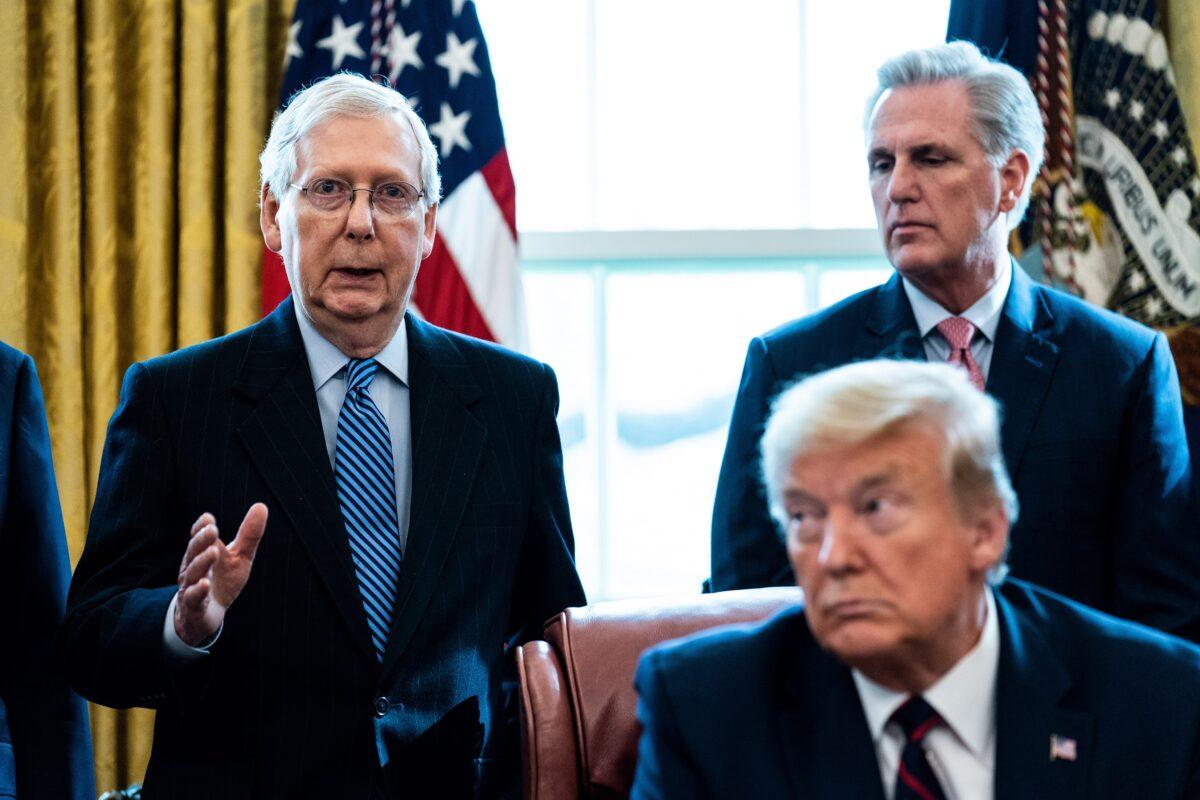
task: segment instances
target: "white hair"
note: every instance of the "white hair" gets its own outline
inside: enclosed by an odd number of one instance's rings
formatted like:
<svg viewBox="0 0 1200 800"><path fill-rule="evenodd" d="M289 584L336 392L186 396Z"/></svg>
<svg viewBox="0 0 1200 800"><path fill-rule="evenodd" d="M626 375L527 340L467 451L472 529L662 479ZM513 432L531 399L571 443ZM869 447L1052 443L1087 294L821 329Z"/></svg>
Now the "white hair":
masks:
<svg viewBox="0 0 1200 800"><path fill-rule="evenodd" d="M782 527L786 524L782 487L795 459L815 452L855 445L880 437L912 424L931 426L943 436L947 475L960 519L970 521L981 507L1002 506L1011 525L1017 519L1018 503L1005 468L1000 445L998 408L995 400L972 387L962 369L945 364L883 359L852 363L801 380L776 397L761 441L762 475L771 512ZM989 571L989 580L997 584L1008 570L1002 560Z"/></svg>
<svg viewBox="0 0 1200 800"><path fill-rule="evenodd" d="M423 207L427 208L440 200L441 190L437 153L423 121L409 105L405 97L390 87L370 80L356 73L342 72L320 80L294 94L283 111L274 119L268 139L260 157L261 184L268 187L276 199L281 201L296 171L296 146L310 131L331 117L340 116L368 118L397 114L409 122L420 152L420 176Z"/></svg>
<svg viewBox="0 0 1200 800"><path fill-rule="evenodd" d="M1040 109L1027 79L1015 68L984 56L974 44L963 40L927 48L909 51L888 60L877 69L878 85L870 97L864 121L864 130L868 131L873 112L881 96L888 90L907 86L932 84L947 81L959 81L966 87L972 111L974 133L994 167L1001 167L1017 149L1029 158L1030 170L1021 195L1008 218L1008 229L1016 228L1027 210L1033 185L1038 174L1044 157L1045 135Z"/></svg>

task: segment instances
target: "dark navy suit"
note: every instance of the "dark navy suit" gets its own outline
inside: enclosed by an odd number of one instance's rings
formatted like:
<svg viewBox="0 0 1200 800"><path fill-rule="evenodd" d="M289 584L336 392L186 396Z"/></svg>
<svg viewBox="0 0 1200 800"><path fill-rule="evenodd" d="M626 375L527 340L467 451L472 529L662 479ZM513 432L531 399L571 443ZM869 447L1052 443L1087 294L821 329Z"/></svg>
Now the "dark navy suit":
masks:
<svg viewBox="0 0 1200 800"><path fill-rule="evenodd" d="M509 679L511 645L540 635L544 619L585 599L576 573L555 416L558 388L549 367L496 346L436 328L408 316L413 488L410 525L392 629L381 665L373 650L339 506L308 364L290 299L262 322L236 334L130 367L109 430L88 540L71 589L66 629L73 680L83 694L104 705L157 707L154 743L145 785L148 798L368 797L378 781L393 787L392 796L435 796L496 795L514 791L518 781L515 703ZM229 541L246 511L257 500L267 504L271 513L247 586L232 606L210 655L175 671L166 664L162 627L192 520L210 510Z"/></svg>
<svg viewBox="0 0 1200 800"><path fill-rule="evenodd" d="M94 798L92 752L86 704L68 688L66 676L54 657L54 643L65 609L70 567L41 390L32 358L0 342L0 654L0 798L15 797L21 800L81 800Z"/></svg>
<svg viewBox="0 0 1200 800"><path fill-rule="evenodd" d="M1196 510L1176 372L1164 336L1052 289L1036 285L1016 265L996 335L986 389L1001 405L1002 451L1022 508L1011 534L1011 574L1100 609L1194 640L1200 640L1200 521ZM923 345L898 274L888 282L752 341L734 410L717 491L712 528L712 582L714 591L794 583L782 541L769 515L761 487L759 443L770 403L782 388L804 376L854 361L880 357L925 359Z"/></svg>
<svg viewBox="0 0 1200 800"><path fill-rule="evenodd" d="M997 679L995 800L1038 798L1106 800L1200 798L1200 648L1144 627L1114 618L1012 579L995 592L1001 639ZM720 798L790 798L883 800L884 792L874 746L849 668L821 649L810 633L802 608L797 606L753 627L726 628L671 642L645 654L638 668L639 716L644 726L632 800ZM1051 736L1076 742L1075 760L1050 759Z"/></svg>

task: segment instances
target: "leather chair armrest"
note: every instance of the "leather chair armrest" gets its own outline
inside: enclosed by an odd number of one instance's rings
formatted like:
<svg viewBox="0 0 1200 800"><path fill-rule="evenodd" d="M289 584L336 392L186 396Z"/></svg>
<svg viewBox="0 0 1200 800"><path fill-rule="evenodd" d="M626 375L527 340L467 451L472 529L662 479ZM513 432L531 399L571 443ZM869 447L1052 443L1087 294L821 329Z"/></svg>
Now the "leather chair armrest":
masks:
<svg viewBox="0 0 1200 800"><path fill-rule="evenodd" d="M574 719L567 685L559 658L546 641L533 641L518 648L516 654L519 687L523 797L527 800L578 800L580 781Z"/></svg>

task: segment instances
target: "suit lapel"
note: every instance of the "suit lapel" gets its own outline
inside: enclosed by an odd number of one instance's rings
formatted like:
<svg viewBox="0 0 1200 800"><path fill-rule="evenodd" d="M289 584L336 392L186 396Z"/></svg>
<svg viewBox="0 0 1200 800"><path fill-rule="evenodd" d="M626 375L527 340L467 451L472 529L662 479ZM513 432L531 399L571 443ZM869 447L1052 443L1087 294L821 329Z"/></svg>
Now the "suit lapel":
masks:
<svg viewBox="0 0 1200 800"><path fill-rule="evenodd" d="M376 662L336 495L334 479L326 450L310 370L290 297L256 328L234 389L254 406L237 431L250 457L281 507L270 509L273 514L282 512L292 525L327 588L352 638L358 643L364 656Z"/></svg>
<svg viewBox="0 0 1200 800"><path fill-rule="evenodd" d="M884 793L874 745L850 671L822 650L812 638L802 615L796 615L798 624L789 655L782 665L783 688L781 702L776 713L779 736L791 779L793 797L851 797L863 800L884 800Z"/></svg>
<svg viewBox="0 0 1200 800"><path fill-rule="evenodd" d="M998 328L986 388L1003 406L1002 445L1009 472L1015 479L1030 435L1045 397L1058 360L1059 348L1049 337L1053 316L1041 297L1041 291L1014 262L1012 283ZM865 323L854 344L853 359L889 358L927 360L917 325L898 273L894 273L887 283L878 289Z"/></svg>
<svg viewBox="0 0 1200 800"><path fill-rule="evenodd" d="M411 638L433 594L451 548L476 477L487 436L486 428L467 409L483 393L451 339L438 329L408 315L408 324L412 458L412 492L409 530L397 595L392 629L383 663L382 678L385 682Z"/></svg>
<svg viewBox="0 0 1200 800"><path fill-rule="evenodd" d="M1035 285L1014 262L1012 283L997 331L986 390L1001 403L1003 410L1002 445L1008 471L1015 481L1028 440L1044 400L1058 360L1059 347L1047 337L1054 318L1041 298L1041 289Z"/></svg>
<svg viewBox="0 0 1200 800"><path fill-rule="evenodd" d="M1029 613L1016 610L999 591L995 593L1001 633L1001 649L997 683L997 725L995 783L997 800L1016 800L1029 797L1082 798L1087 797L1094 727L1092 714L1062 708L1062 701L1073 682L1065 666L1034 625Z"/></svg>
<svg viewBox="0 0 1200 800"><path fill-rule="evenodd" d="M860 331L854 345L853 356L854 360L881 358L913 360L925 360L925 353L913 313L898 273L893 273L892 277L877 290L864 326Z"/></svg>

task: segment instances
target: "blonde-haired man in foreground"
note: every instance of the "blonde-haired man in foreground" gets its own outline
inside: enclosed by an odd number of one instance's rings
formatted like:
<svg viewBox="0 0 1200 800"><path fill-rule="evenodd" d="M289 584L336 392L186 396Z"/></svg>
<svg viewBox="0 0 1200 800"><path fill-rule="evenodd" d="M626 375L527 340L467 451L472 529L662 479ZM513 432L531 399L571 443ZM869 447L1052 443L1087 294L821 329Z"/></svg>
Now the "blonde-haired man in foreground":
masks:
<svg viewBox="0 0 1200 800"><path fill-rule="evenodd" d="M965 371L946 365L880 360L844 366L804 380L778 396L762 439L762 477L805 603L756 626L728 628L667 644L644 655L637 674L643 735L633 797L639 800L704 797L913 799L1200 797L1200 649L1181 640L1098 612L1023 582L1004 578L1004 559L1017 505L1002 459L995 402L969 384Z"/></svg>

